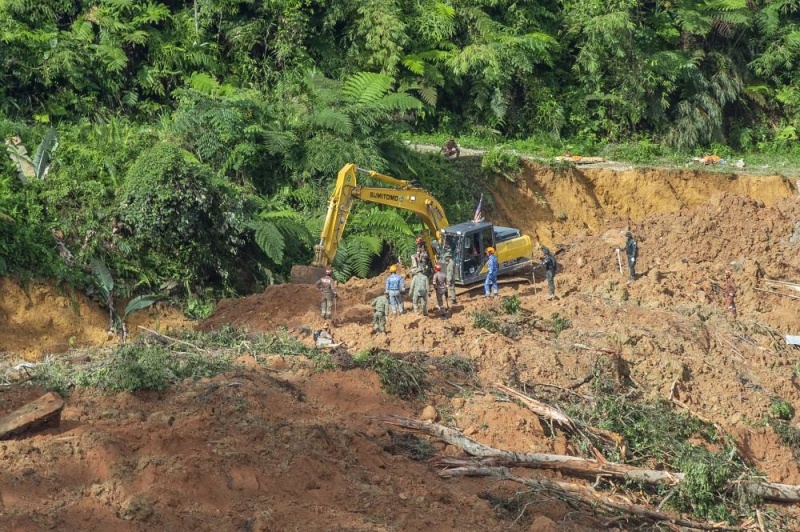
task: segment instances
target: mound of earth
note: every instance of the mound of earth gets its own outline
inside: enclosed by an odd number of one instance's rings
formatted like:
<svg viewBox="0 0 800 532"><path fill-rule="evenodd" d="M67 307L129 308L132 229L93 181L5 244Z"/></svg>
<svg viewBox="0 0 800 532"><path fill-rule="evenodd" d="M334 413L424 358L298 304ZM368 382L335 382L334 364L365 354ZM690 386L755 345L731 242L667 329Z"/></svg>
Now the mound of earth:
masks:
<svg viewBox="0 0 800 532"><path fill-rule="evenodd" d="M516 183L498 182L489 219L525 230L558 252L557 298L549 301L541 277L503 283L500 296L517 296L522 310L517 318L505 314L502 299L483 299L481 287L462 289L449 316L408 314L389 318L387 335L372 334L370 300L382 291L383 279L352 280L341 285L332 324L334 337L352 353L377 348L397 354L419 353L434 363L447 357L464 357L476 366L474 381L446 379L422 401L403 401L382 391L376 374L362 370L316 372L306 359L256 353L242 355L240 369L211 379L187 382L166 392L106 395L79 389L68 399L62 426L22 440L0 443L4 469L0 476L0 520L16 531L43 528L94 530L194 529L203 530L606 530L606 522L544 498L511 516L500 502L518 488L488 479L442 480L414 451L419 444L373 418L390 413L419 418L425 411L487 445L516 451L575 453L566 439L554 436L528 411L489 393L496 382L534 391L544 386L565 388L586 378L613 351L618 370L646 398L679 399L688 409L734 434L741 454L772 481L800 485L800 466L764 420L776 396L800 408L800 384L794 378L798 352L786 348L781 335L800 334L800 300L763 291L767 278L800 282L800 205L795 187L784 178L650 171L642 175L608 169L555 171L531 165ZM322 326L318 292L311 285L273 285L260 294L223 302L199 327L208 331L229 325L260 333L284 329L311 346L311 331ZM616 252L629 228L639 238L639 276L632 285L619 270ZM104 313L93 311L68 324L52 320L51 337L105 332ZM0 394L0 412L9 411L36 395L37 389L12 388ZM725 269L731 270L738 288L736 320L725 310L723 289ZM487 330L476 316L507 321L513 338ZM457 453L451 447L435 442L433 449L440 454Z"/></svg>

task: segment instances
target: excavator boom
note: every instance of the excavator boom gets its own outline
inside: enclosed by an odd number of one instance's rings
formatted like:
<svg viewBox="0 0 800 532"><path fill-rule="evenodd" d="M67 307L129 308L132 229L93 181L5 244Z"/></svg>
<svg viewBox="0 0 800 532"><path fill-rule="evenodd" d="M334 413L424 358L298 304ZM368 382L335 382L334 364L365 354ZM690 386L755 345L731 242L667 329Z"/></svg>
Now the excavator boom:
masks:
<svg viewBox="0 0 800 532"><path fill-rule="evenodd" d="M449 225L444 210L436 198L428 192L411 181L402 180L376 172L362 169L351 163L344 166L339 172L334 190L331 195L325 220L319 242L315 247L315 256L311 266L295 266L292 271L292 282L315 282L333 262L344 232L354 199L390 206L417 214L423 223L423 235L430 258L436 256L432 244L432 239L438 240L441 236L441 229ZM390 187L362 186L357 183L357 173L361 173L377 181L390 185Z"/></svg>

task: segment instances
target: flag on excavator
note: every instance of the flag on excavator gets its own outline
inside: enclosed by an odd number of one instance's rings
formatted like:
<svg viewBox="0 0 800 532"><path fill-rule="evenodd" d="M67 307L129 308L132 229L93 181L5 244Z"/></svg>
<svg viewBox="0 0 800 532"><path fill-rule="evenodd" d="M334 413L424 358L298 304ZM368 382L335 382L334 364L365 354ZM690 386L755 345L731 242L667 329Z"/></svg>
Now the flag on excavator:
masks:
<svg viewBox="0 0 800 532"><path fill-rule="evenodd" d="M473 221L475 223L481 222L483 219L482 210L483 194L481 194L479 201L474 214Z"/></svg>

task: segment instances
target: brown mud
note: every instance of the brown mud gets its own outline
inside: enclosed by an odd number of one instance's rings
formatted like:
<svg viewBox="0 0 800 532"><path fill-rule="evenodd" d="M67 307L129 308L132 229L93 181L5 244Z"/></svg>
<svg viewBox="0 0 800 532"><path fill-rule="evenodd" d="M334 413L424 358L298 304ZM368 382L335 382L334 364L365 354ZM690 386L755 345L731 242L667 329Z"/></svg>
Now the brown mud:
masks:
<svg viewBox="0 0 800 532"><path fill-rule="evenodd" d="M530 165L516 183L497 182L491 221L520 228L558 252L557 298L548 302L544 282L503 284L500 295L515 295L542 326L515 340L473 327L473 312L498 309L499 300L485 300L480 289L462 293L448 320L409 314L389 320L387 335L371 335L371 298L382 291L382 278L341 284L332 333L353 353L376 347L396 353L422 352L433 359L456 354L476 364L478 386L454 381L421 401L405 402L382 391L376 374L362 370L316 372L306 359L258 353L242 355L238 369L215 378L183 383L162 393L108 394L79 389L68 398L61 428L0 444L0 530L605 530L603 520L541 497L523 512L495 513L496 497L513 495L518 488L486 479L440 480L434 468L397 450L399 434L373 418L390 413L418 417L426 406L434 407L440 419L488 445L519 451L574 453L564 437L552 437L533 415L513 403L499 401L490 393L492 384L565 386L591 373L602 354L578 346L619 350L631 382L648 398L667 398L674 388L683 404L735 435L742 455L772 482L800 483L800 466L764 421L776 396L800 408L800 386L794 376L799 352L785 348L781 334L800 334L800 301L759 291L767 278L800 282L800 198L793 183L781 177L754 177L672 171L556 170ZM0 342L8 362L64 351L71 346L108 345L106 313L79 294L65 293L44 284L24 289L3 279ZM280 285L241 299L222 301L200 328L208 330L230 325L264 333L284 327L311 345L307 332L320 326L318 293L308 285ZM629 286L619 270L615 251L628 228L638 236L640 251L637 280ZM176 311L164 306L138 315L139 324L165 332L186 326ZM41 392L29 387L0 387L0 415L14 409ZM732 270L738 289L736 321L725 310L723 290L725 269ZM556 337L546 329L555 313L572 323ZM435 443L437 452L454 453L452 448Z"/></svg>

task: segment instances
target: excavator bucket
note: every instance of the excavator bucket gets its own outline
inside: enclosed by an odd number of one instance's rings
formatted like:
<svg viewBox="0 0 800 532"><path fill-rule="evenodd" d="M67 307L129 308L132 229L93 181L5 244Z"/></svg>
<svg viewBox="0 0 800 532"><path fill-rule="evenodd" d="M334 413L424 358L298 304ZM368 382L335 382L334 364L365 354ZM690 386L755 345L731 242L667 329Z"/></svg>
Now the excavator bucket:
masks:
<svg viewBox="0 0 800 532"><path fill-rule="evenodd" d="M325 275L325 268L316 266L304 265L293 265L291 272L291 282L297 284L313 284Z"/></svg>

